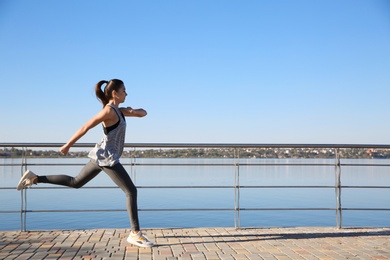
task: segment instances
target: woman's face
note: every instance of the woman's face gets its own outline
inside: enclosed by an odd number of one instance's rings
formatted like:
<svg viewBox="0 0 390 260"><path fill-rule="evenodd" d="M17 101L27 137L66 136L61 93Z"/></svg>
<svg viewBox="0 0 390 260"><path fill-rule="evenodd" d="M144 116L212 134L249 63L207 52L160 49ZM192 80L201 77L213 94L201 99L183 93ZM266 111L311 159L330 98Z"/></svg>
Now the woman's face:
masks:
<svg viewBox="0 0 390 260"><path fill-rule="evenodd" d="M120 103L123 103L125 100L127 95L125 86L123 85L117 90L119 91L115 91L114 89L114 97L116 97Z"/></svg>

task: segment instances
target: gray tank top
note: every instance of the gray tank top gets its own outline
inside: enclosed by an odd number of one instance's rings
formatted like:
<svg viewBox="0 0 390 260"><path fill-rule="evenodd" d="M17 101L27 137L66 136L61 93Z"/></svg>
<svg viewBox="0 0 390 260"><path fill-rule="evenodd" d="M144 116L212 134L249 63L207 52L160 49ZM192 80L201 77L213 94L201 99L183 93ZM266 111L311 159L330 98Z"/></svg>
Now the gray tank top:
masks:
<svg viewBox="0 0 390 260"><path fill-rule="evenodd" d="M112 105L109 104L107 105L114 109L117 114L119 119L119 123L116 128L112 129L106 133L104 135L100 143L97 143L93 149L89 153L88 157L95 161L99 166L112 166L118 163L124 147L126 126L126 122L120 111Z"/></svg>

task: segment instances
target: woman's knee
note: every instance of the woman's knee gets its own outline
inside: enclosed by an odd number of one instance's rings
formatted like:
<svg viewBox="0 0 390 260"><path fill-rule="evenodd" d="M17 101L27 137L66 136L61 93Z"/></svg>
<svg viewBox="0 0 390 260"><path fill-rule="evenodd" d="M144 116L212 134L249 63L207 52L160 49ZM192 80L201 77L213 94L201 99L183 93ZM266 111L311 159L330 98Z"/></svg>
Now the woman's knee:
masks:
<svg viewBox="0 0 390 260"><path fill-rule="evenodd" d="M76 179L78 178L74 178L72 179L72 183L71 187L77 189L78 189L84 186L86 184L85 180L84 182L80 180Z"/></svg>
<svg viewBox="0 0 390 260"><path fill-rule="evenodd" d="M84 186L83 185L82 183L73 182L71 187L77 189L78 189Z"/></svg>
<svg viewBox="0 0 390 260"><path fill-rule="evenodd" d="M127 196L129 196L136 197L138 192L136 187L134 186L130 186L128 185L123 189Z"/></svg>
<svg viewBox="0 0 390 260"><path fill-rule="evenodd" d="M77 184L73 186L73 188L78 189L84 186L80 184Z"/></svg>

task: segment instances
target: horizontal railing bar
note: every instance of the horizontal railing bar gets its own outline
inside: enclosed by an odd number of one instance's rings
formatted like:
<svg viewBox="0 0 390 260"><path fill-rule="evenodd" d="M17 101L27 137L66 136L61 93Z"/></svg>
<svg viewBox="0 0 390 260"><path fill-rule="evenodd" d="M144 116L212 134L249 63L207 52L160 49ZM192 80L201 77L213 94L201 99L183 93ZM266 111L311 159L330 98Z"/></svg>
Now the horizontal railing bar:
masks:
<svg viewBox="0 0 390 260"><path fill-rule="evenodd" d="M206 189L210 189L223 188L221 189L230 188L236 188L236 186L136 186L137 188L144 189L175 189L173 188L182 189L188 189L192 188L199 189L203 188ZM73 189L75 188L67 187L31 187L27 189L30 190L39 190L58 189ZM82 189L119 189L119 187L115 186L89 186L85 187L80 188ZM14 187L7 187L3 188L0 188L0 190L3 189L17 189Z"/></svg>
<svg viewBox="0 0 390 260"><path fill-rule="evenodd" d="M241 211L248 211L252 210L255 211L259 211L266 210L264 211L281 210L291 211L300 210L336 210L336 208L240 208ZM383 211L390 211L390 208L342 208L342 210L364 210Z"/></svg>
<svg viewBox="0 0 390 260"><path fill-rule="evenodd" d="M306 188L336 188L336 186L285 186L281 185L269 186L262 186L264 185L256 186L250 186L240 185L239 188L243 189L247 188L251 189L249 188L297 188L301 189Z"/></svg>
<svg viewBox="0 0 390 260"><path fill-rule="evenodd" d="M269 163L201 163L203 164L197 163L157 163L159 164L153 163L125 163L121 162L122 165L127 166L334 166L334 163L324 164L297 164ZM82 166L86 163L70 163L66 164L52 163L53 164L47 163L16 163L12 164L3 164L3 166L18 166L22 165L37 166ZM356 164L359 166L364 164ZM218 159L220 158L215 158Z"/></svg>
<svg viewBox="0 0 390 260"><path fill-rule="evenodd" d="M389 211L390 209L390 208L342 208L342 210L358 211L360 210L363 211L367 211L365 210L372 211Z"/></svg>
<svg viewBox="0 0 390 260"><path fill-rule="evenodd" d="M341 148L367 148L388 149L390 148L390 144L265 144L267 143L259 144L231 143L222 143L218 144L214 143L213 144L207 143L125 143L123 147L138 148L203 148L255 148L259 147L268 148ZM59 147L63 146L63 143L0 143L0 147ZM73 145L74 148L78 148L93 147L96 143L77 143Z"/></svg>
<svg viewBox="0 0 390 260"><path fill-rule="evenodd" d="M380 189L382 188L387 189L385 188L390 188L390 186L339 186L342 188L376 188L374 189L378 188Z"/></svg>
<svg viewBox="0 0 390 260"><path fill-rule="evenodd" d="M297 211L304 210L336 210L336 208L240 208L241 211L264 211L270 211L274 210L281 211L292 211L299 210Z"/></svg>
<svg viewBox="0 0 390 260"><path fill-rule="evenodd" d="M21 212L32 213L65 213L70 212L68 213L83 212L124 212L128 210L124 209L79 209L81 210L73 209L66 209L62 210L24 210Z"/></svg>
<svg viewBox="0 0 390 260"><path fill-rule="evenodd" d="M336 188L336 186L329 185L329 186L322 185L314 186L287 186L283 185L251 186L239 185L241 186L137 186L137 188L144 189L218 189L218 188L222 189L243 188L241 189L250 188L291 188L298 188L302 189L311 188ZM390 188L390 186L340 186L340 188L361 188L386 189ZM120 189L116 186L89 186L88 187L84 187L81 189ZM58 189L74 189L69 187L32 187L28 190L37 190ZM17 189L14 187L0 187L0 190L12 190Z"/></svg>
<svg viewBox="0 0 390 260"><path fill-rule="evenodd" d="M152 164L148 163L137 163L129 164L123 163L123 165L140 166L330 166L334 167L336 165L333 163L279 163L270 163L266 162L268 163L219 163L221 164L213 163L209 164L186 163L179 163L175 164L171 163ZM390 166L390 164L345 164L341 163L340 166ZM218 159L220 158L216 158L214 159ZM246 158L242 158L240 159L244 159ZM78 165L82 165L84 164L80 164ZM260 159L262 158L257 158ZM332 160L334 159L329 159Z"/></svg>
<svg viewBox="0 0 390 260"><path fill-rule="evenodd" d="M233 208L177 208L171 209L167 208L157 209L143 209L139 209L139 211L159 212L180 211L232 211L236 210L247 211L319 211L332 210L336 210L336 208L241 208L237 209ZM126 209L84 209L80 210L74 209L67 209L65 210L28 210L18 211L14 210L12 211L0 211L0 213L22 213L20 212L27 213L71 213L86 212L84 213L91 212L126 212ZM356 211L390 211L390 208L342 208L343 210Z"/></svg>
<svg viewBox="0 0 390 260"><path fill-rule="evenodd" d="M124 209L82 209L78 210L26 210L21 212L32 213L62 213L89 212L125 212L128 210ZM178 208L174 209L138 209L138 211L233 211L236 209L232 208ZM20 211L17 212L20 213Z"/></svg>
<svg viewBox="0 0 390 260"><path fill-rule="evenodd" d="M388 166L386 167L390 166L390 164L345 164L341 163L340 166L365 166L370 167L375 166L373 167L380 166Z"/></svg>
<svg viewBox="0 0 390 260"><path fill-rule="evenodd" d="M122 165L127 166L156 166L160 167L161 166L324 166L335 167L334 163L324 164L309 164L311 163L303 164L299 164L295 163L291 164L275 163L212 163L208 164L186 163L163 163L159 164L143 163L122 163ZM74 163L64 164L52 163L54 164L46 163L14 163L12 164L1 164L4 166L18 166L22 165L37 166L84 166L86 163ZM345 164L341 163L340 166L347 166L352 167L350 166L367 167L377 167L375 166L389 167L390 164Z"/></svg>
<svg viewBox="0 0 390 260"><path fill-rule="evenodd" d="M159 164L146 164L148 163L143 164L139 163L131 164L122 163L122 165L127 166L136 166L140 167L143 166L156 166L160 167L165 166L198 166L196 167L203 166L218 166L222 167L229 166L264 166L268 167L275 166L325 166L334 167L334 164L293 164L271 163L267 164L255 163L257 164L251 163L240 163L232 164L227 163L215 164L217 163L210 164L182 163L172 164L165 163ZM24 164L18 163L13 164L3 164L3 166L18 166L22 165L37 166L84 166L86 163L74 164L58 164L30 163ZM390 167L390 164L340 164L340 166L359 167L374 167L378 166L385 167Z"/></svg>
<svg viewBox="0 0 390 260"><path fill-rule="evenodd" d="M242 186L241 184L240 188L336 188L337 186ZM390 188L390 186L339 186L341 188Z"/></svg>

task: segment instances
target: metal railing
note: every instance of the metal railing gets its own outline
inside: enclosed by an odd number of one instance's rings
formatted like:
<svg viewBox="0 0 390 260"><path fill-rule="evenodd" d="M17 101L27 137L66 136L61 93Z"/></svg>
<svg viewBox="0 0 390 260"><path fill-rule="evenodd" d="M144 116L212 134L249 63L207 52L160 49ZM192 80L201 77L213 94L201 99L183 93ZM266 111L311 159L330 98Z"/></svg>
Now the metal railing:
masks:
<svg viewBox="0 0 390 260"><path fill-rule="evenodd" d="M195 186L136 186L140 189L208 189L234 189L234 208L187 208L183 209L177 208L172 209L168 208L160 209L146 209L140 208L139 211L234 211L234 224L235 228L241 228L241 221L240 212L245 211L276 210L286 211L291 210L331 210L336 212L336 228L342 228L342 214L344 210L365 210L390 211L390 208L343 208L342 205L341 195L342 189L351 189L355 188L368 189L390 189L390 186L345 186L341 185L341 168L347 166L367 166L368 164L361 164L340 163L340 155L339 150L344 149L380 149L385 150L390 149L390 145L382 145L336 144L205 144L150 143L126 143L124 148L135 151L138 149L167 149L178 148L229 149L233 150L233 163L211 164L206 164L202 163L201 166L226 166L234 167L234 181L233 185L218 186L219 185ZM240 168L250 166L305 166L328 167L334 167L335 171L335 185L300 186L298 185L278 186L240 185ZM322 188L335 190L335 207L327 208L249 208L241 207L241 189L266 189L268 188L281 189L298 189L307 188L318 189ZM315 164L309 163L290 164L266 163L244 163L240 161L240 152L244 149L325 149L332 150L334 155L334 163ZM45 210L29 210L27 207L27 190L21 190L21 206L20 210L4 210L0 209L0 214L15 213L20 213L20 227L21 231L26 231L27 213L34 212L38 213L47 212L100 212L127 211L123 209L59 210L61 209ZM27 161L28 156L26 153L28 149L57 148L63 145L59 143L0 143L0 149L9 148L21 149L23 151L21 163L14 163L2 166L20 166L21 170L21 175L31 164ZM136 161L137 157L133 156L130 162L122 165L130 167L131 178L136 178L136 168L142 166L200 166L199 164L178 163L162 164L152 164L140 163ZM90 148L95 145L87 142L73 145L74 148ZM90 186L86 188L101 189L118 188L113 186ZM390 164L370 164L368 165L378 167L390 167ZM14 187L0 187L0 190L15 189ZM45 163L46 164L32 164L34 165L47 166L54 165ZM80 164L61 164L63 166L72 166ZM52 189L47 186L39 189Z"/></svg>

